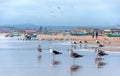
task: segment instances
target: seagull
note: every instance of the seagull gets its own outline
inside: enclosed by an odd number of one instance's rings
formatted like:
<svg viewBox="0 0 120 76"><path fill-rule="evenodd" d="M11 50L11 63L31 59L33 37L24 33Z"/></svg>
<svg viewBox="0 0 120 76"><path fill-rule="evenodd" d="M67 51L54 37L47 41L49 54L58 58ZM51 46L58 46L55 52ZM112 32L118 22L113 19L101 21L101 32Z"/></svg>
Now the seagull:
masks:
<svg viewBox="0 0 120 76"><path fill-rule="evenodd" d="M87 45L88 41L86 40L84 40L85 46Z"/></svg>
<svg viewBox="0 0 120 76"><path fill-rule="evenodd" d="M82 42L83 43L80 39L79 43L81 47Z"/></svg>
<svg viewBox="0 0 120 76"><path fill-rule="evenodd" d="M103 56L107 55L109 55L102 50L98 49L97 48L97 52L96 52L99 57Z"/></svg>
<svg viewBox="0 0 120 76"><path fill-rule="evenodd" d="M72 58L76 58L83 57L85 55L81 55L72 51L74 50L72 49L69 50L70 55Z"/></svg>
<svg viewBox="0 0 120 76"><path fill-rule="evenodd" d="M43 52L42 51L41 45L38 45L37 49L39 52Z"/></svg>
<svg viewBox="0 0 120 76"><path fill-rule="evenodd" d="M88 43L88 41L86 40L84 40L84 43Z"/></svg>
<svg viewBox="0 0 120 76"><path fill-rule="evenodd" d="M111 42L109 41L107 41L107 44L111 44Z"/></svg>
<svg viewBox="0 0 120 76"><path fill-rule="evenodd" d="M51 48L50 47L50 52L53 56L53 60L55 60L55 55L57 55L62 54L62 53L55 50Z"/></svg>
<svg viewBox="0 0 120 76"><path fill-rule="evenodd" d="M72 49L67 50L69 51L70 57L74 58L73 59L73 64L75 64L75 58L79 58L84 56L85 55L81 55L72 51L74 50Z"/></svg>
<svg viewBox="0 0 120 76"><path fill-rule="evenodd" d="M77 44L74 40L73 44Z"/></svg>
<svg viewBox="0 0 120 76"><path fill-rule="evenodd" d="M100 43L97 39L96 42L97 44L101 44Z"/></svg>
<svg viewBox="0 0 120 76"><path fill-rule="evenodd" d="M62 54L62 53L50 48L50 53L52 53L54 55Z"/></svg>
<svg viewBox="0 0 120 76"><path fill-rule="evenodd" d="M104 45L103 45L97 40L96 39L96 43L100 45L97 46L101 47L104 47Z"/></svg>
<svg viewBox="0 0 120 76"><path fill-rule="evenodd" d="M82 43L81 39L79 42L80 43Z"/></svg>
<svg viewBox="0 0 120 76"><path fill-rule="evenodd" d="M99 47L104 47L104 45L100 44L99 43Z"/></svg>

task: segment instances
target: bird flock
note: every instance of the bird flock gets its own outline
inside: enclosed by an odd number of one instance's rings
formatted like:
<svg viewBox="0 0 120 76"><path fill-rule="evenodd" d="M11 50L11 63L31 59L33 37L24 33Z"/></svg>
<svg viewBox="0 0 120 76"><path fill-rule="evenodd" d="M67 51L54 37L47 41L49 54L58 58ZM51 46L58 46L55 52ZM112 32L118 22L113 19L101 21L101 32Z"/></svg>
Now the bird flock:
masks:
<svg viewBox="0 0 120 76"><path fill-rule="evenodd" d="M103 47L105 46L101 44L100 41L96 40L96 42L98 45L99 46L95 48L95 52L98 57L101 57L109 54L106 53L104 53L106 52L99 48ZM75 59L76 58L80 58L85 56L80 54L79 54L75 52L73 48L69 48L71 49L68 49L69 54L71 58ZM63 53L56 50L52 49L54 48L49 48L50 53L54 56L52 57L55 58L55 55L59 55ZM89 42L86 40L82 40L84 41L79 41L79 45L80 44L84 43L85 45ZM39 44L37 48L38 52L42 52L41 44L40 46ZM75 44L76 46L77 42L73 41L72 41L71 44Z"/></svg>

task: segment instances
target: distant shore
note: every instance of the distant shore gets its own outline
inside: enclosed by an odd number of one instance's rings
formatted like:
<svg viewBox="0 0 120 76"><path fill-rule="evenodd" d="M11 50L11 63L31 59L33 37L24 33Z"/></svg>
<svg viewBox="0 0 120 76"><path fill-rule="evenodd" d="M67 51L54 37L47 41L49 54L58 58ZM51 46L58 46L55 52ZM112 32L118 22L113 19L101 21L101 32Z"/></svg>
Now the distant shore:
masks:
<svg viewBox="0 0 120 76"><path fill-rule="evenodd" d="M120 38L116 37L117 38L113 37L115 38L111 37L112 38L105 36L98 36L98 38L97 39L93 39L92 36L63 36L62 34L56 35L50 35L38 34L37 37L37 39L46 39L57 40L55 39L62 40L69 40L79 42L81 40L87 40L88 42L88 44L92 44L97 45L95 41L98 40L102 43L101 44L105 45L105 47L103 49L106 51L116 52L120 52ZM4 36L7 35L7 33L1 33L0 36L6 37ZM23 37L23 36L24 35L20 36Z"/></svg>

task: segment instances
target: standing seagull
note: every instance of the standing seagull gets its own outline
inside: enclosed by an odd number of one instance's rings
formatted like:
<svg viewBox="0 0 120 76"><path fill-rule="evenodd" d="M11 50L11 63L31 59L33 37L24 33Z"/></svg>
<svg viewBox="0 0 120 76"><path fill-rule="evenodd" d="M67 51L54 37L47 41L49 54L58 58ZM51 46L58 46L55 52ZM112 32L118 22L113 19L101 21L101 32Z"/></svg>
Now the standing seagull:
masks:
<svg viewBox="0 0 120 76"><path fill-rule="evenodd" d="M85 46L87 45L88 41L86 40L84 40Z"/></svg>
<svg viewBox="0 0 120 76"><path fill-rule="evenodd" d="M50 52L53 56L53 59L55 55L63 54L62 53L50 48Z"/></svg>
<svg viewBox="0 0 120 76"><path fill-rule="evenodd" d="M96 40L96 44L97 43L99 47L103 47L105 46L101 44L100 41Z"/></svg>
<svg viewBox="0 0 120 76"><path fill-rule="evenodd" d="M79 42L81 48L82 43L81 39Z"/></svg>
<svg viewBox="0 0 120 76"><path fill-rule="evenodd" d="M97 44L101 44L100 43L97 39L96 42Z"/></svg>
<svg viewBox="0 0 120 76"><path fill-rule="evenodd" d="M84 43L88 43L88 41L86 40L84 40Z"/></svg>
<svg viewBox="0 0 120 76"><path fill-rule="evenodd" d="M55 55L57 55L62 54L62 53L55 50L51 48L50 47L50 51L49 49L50 53L54 56L53 57L51 64L53 65L57 65L61 63L60 62L55 60Z"/></svg>
<svg viewBox="0 0 120 76"><path fill-rule="evenodd" d="M85 55L81 55L72 51L74 50L72 49L69 50L70 57L72 57L73 58L73 64L75 64L75 60L74 59L76 58L83 57Z"/></svg>
<svg viewBox="0 0 120 76"><path fill-rule="evenodd" d="M71 49L69 50L70 56L73 58L77 58L85 56L83 55L78 54L74 52L73 53L73 49Z"/></svg>
<svg viewBox="0 0 120 76"><path fill-rule="evenodd" d="M81 44L82 42L80 39L79 43Z"/></svg>
<svg viewBox="0 0 120 76"><path fill-rule="evenodd" d="M98 49L97 50L96 54L97 52L97 56L101 57L102 56L109 55L102 50Z"/></svg>
<svg viewBox="0 0 120 76"><path fill-rule="evenodd" d="M37 48L38 52L42 52L41 44L40 46L39 44Z"/></svg>
<svg viewBox="0 0 120 76"><path fill-rule="evenodd" d="M104 47L104 45L100 44L99 43L99 47Z"/></svg>

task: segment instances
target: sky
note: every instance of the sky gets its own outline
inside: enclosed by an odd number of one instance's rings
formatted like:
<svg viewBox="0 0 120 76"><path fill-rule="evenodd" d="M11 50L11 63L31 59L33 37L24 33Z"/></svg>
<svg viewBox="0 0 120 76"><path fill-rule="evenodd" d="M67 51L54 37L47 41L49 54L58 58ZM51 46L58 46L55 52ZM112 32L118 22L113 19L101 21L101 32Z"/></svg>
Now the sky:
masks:
<svg viewBox="0 0 120 76"><path fill-rule="evenodd" d="M120 24L120 0L0 0L0 25L9 24L19 24L30 23L38 25L45 25L60 26L60 25L64 26L87 25L100 25L104 26L107 25L113 25Z"/></svg>

